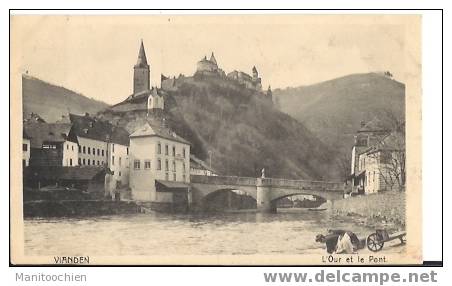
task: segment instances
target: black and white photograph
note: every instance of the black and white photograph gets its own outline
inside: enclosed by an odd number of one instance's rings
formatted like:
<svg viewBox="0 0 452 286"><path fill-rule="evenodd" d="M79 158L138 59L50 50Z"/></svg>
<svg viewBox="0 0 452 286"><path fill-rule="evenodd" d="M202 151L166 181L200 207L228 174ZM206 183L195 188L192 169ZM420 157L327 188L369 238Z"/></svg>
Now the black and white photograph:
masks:
<svg viewBox="0 0 452 286"><path fill-rule="evenodd" d="M11 260L13 264L138 265L311 265L338 264L389 265L422 263L422 219L421 92L421 17L417 15L386 15L364 14L142 15L11 15L11 154Z"/></svg>

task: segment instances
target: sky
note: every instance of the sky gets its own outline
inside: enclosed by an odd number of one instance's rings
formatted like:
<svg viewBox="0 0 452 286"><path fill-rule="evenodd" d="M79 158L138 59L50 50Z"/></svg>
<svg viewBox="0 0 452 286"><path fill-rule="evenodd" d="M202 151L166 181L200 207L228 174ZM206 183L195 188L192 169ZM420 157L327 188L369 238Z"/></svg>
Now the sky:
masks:
<svg viewBox="0 0 452 286"><path fill-rule="evenodd" d="M418 63L413 61L407 46L408 28L414 16L380 15L214 15L207 16L169 15L110 16L13 16L11 22L11 55L12 59L11 74L18 75L25 73L81 93L86 96L112 104L120 102L132 93L133 66L136 62L141 38L143 40L148 61L151 67L151 85L160 86L160 73L169 76L182 74L192 75L196 68L196 62L213 51L220 67L227 73L234 70L240 70L250 73L253 66L258 69L264 87L282 88L313 84L349 74L390 70L397 79L402 79Z"/></svg>

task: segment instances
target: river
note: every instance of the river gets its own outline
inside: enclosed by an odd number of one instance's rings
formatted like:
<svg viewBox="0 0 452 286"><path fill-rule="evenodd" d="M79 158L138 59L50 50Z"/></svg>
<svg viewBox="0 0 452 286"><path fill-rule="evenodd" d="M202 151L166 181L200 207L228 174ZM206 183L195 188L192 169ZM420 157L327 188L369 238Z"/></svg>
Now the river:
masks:
<svg viewBox="0 0 452 286"><path fill-rule="evenodd" d="M305 209L278 209L278 214L244 213L197 214L171 214L155 213L107 216L85 218L31 219L25 220L25 255L32 255L174 255L182 255L191 254L196 255L245 254L300 254L325 253L324 245L313 241L316 235L332 228L352 230L362 239L375 230L349 221L335 219L329 210L323 211L309 211Z"/></svg>

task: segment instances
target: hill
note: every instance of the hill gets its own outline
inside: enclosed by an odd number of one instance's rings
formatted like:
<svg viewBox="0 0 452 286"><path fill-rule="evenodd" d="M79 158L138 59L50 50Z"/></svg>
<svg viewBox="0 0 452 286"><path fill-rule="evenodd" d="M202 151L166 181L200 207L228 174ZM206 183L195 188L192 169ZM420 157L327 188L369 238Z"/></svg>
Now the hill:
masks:
<svg viewBox="0 0 452 286"><path fill-rule="evenodd" d="M107 104L84 96L68 89L48 83L39 79L27 75L23 75L22 78L23 114L26 115L32 112L39 114L42 118L48 122L53 122L61 118L61 115L66 114L70 111L72 113L83 114L86 112L91 113L95 113L106 108Z"/></svg>
<svg viewBox="0 0 452 286"><path fill-rule="evenodd" d="M338 159L349 155L353 140L353 135L360 127L361 120L365 122L378 118L384 123L388 116L405 117L405 85L383 75L375 73L354 74L312 85L292 88L274 90L273 95L279 106L280 110L292 116L302 123L324 143L338 152Z"/></svg>
<svg viewBox="0 0 452 286"><path fill-rule="evenodd" d="M225 175L249 176L253 177L260 176L261 169L265 167L267 176L300 179L308 179L337 178L337 170L331 161L334 156L331 150L298 121L274 108L272 104L264 100L254 91L244 88L235 88L231 85L214 80L201 80L192 82L188 81L172 91L168 91L165 100L165 108L163 112L159 110L152 112L147 116L145 111L113 112L109 110L102 112L101 116L125 127L129 132L147 120L156 121L166 118L165 122L178 134L193 143L192 152L202 159L207 160L209 150L212 155L212 167Z"/></svg>

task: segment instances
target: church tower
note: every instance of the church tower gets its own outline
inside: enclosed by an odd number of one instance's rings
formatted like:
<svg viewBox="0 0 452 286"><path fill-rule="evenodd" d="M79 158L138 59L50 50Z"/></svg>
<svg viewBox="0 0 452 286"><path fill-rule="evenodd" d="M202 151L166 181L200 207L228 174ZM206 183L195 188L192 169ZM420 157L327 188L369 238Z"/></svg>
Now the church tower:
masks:
<svg viewBox="0 0 452 286"><path fill-rule="evenodd" d="M143 41L141 39L141 44L136 65L134 67L133 91L133 94L136 94L140 92L149 90L150 88L150 67L147 62Z"/></svg>

